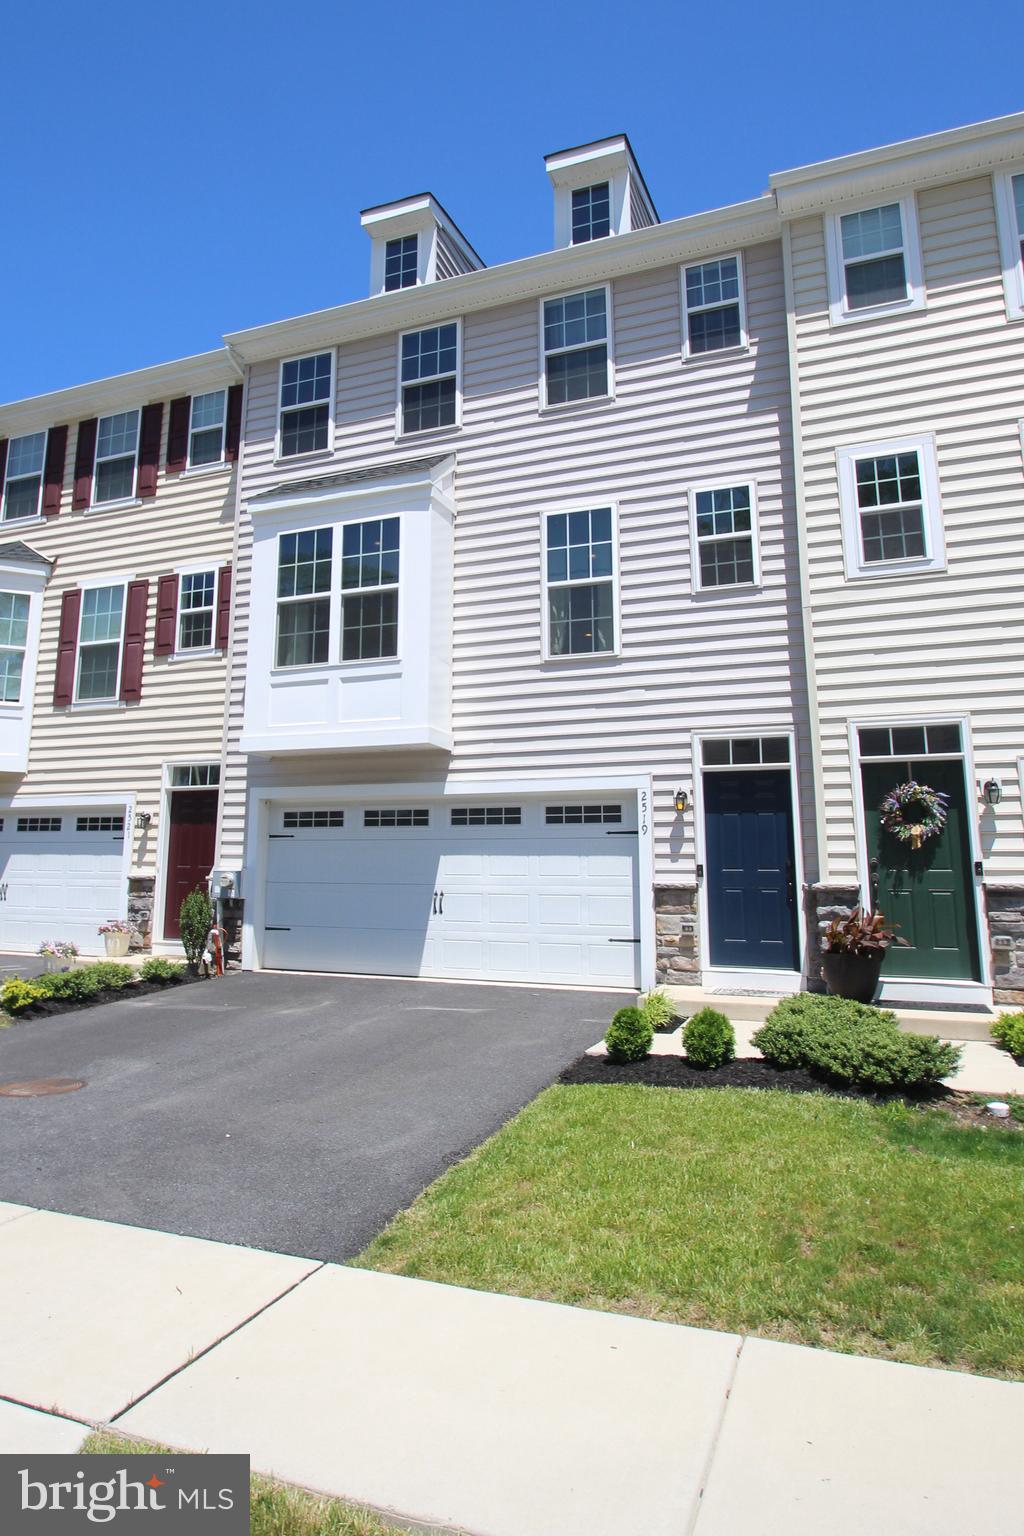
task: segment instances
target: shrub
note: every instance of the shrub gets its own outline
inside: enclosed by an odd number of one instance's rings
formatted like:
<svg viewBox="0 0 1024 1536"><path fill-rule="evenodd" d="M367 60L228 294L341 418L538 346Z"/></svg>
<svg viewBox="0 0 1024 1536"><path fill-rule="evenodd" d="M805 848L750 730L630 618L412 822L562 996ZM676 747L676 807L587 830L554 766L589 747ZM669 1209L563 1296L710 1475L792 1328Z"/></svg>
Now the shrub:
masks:
<svg viewBox="0 0 1024 1536"><path fill-rule="evenodd" d="M991 1035L1013 1057L1024 1057L1024 1011L1011 1013L1003 1012L991 1026Z"/></svg>
<svg viewBox="0 0 1024 1536"><path fill-rule="evenodd" d="M632 1062L640 1060L648 1054L653 1040L653 1028L639 1008L625 1007L616 1012L605 1036L605 1041L609 1058L615 1062Z"/></svg>
<svg viewBox="0 0 1024 1536"><path fill-rule="evenodd" d="M189 967L192 971L197 971L206 948L207 941L213 922L213 913L207 893L200 886L185 897L181 904L179 924L181 940Z"/></svg>
<svg viewBox="0 0 1024 1536"><path fill-rule="evenodd" d="M142 981L172 984L184 980L185 967L165 957L151 957L142 964L139 973Z"/></svg>
<svg viewBox="0 0 1024 1536"><path fill-rule="evenodd" d="M10 978L3 985L0 995L0 1005L6 1013L18 1016L40 1001L44 994L36 983L19 978Z"/></svg>
<svg viewBox="0 0 1024 1536"><path fill-rule="evenodd" d="M676 1017L675 1006L661 989L653 989L640 999L640 1012L655 1030L667 1027Z"/></svg>
<svg viewBox="0 0 1024 1536"><path fill-rule="evenodd" d="M48 974L37 978L35 985L42 996L70 1002L82 1002L94 996L101 989L101 984L94 973L94 967L88 966L72 971Z"/></svg>
<svg viewBox="0 0 1024 1536"><path fill-rule="evenodd" d="M99 961L84 968L96 979L99 988L119 989L132 984L136 976L136 971L131 965L112 961Z"/></svg>
<svg viewBox="0 0 1024 1536"><path fill-rule="evenodd" d="M683 1041L687 1058L691 1065L701 1069L711 1069L722 1066L733 1060L735 1056L735 1034L732 1025L725 1015L710 1007L703 1007L688 1020L683 1031Z"/></svg>
<svg viewBox="0 0 1024 1536"><path fill-rule="evenodd" d="M901 1033L894 1013L845 999L802 993L779 1003L759 1031L754 1034L753 1041L770 1063L780 1068L803 1068L842 1084L869 1089L925 1090L953 1073L960 1062L961 1048L936 1037Z"/></svg>
<svg viewBox="0 0 1024 1536"><path fill-rule="evenodd" d="M893 1028L897 1026L896 1016L892 1012L840 997L804 992L781 1000L769 1014L765 1022L752 1038L752 1042L771 1064L782 1070L807 1067L813 1051L813 1040L819 1028L827 1030L845 1025L851 1028L869 1025L881 1020Z"/></svg>

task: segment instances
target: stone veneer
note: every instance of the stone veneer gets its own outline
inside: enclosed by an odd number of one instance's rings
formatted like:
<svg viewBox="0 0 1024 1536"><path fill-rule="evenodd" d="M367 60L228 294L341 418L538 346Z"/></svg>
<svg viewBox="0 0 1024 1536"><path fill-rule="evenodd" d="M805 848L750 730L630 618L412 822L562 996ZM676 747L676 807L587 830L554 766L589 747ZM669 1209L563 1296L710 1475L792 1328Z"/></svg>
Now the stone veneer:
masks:
<svg viewBox="0 0 1024 1536"><path fill-rule="evenodd" d="M989 942L1002 938L1003 944L991 947L992 977L995 1003L1024 1007L1024 884L986 884L985 893L988 921Z"/></svg>
<svg viewBox="0 0 1024 1536"><path fill-rule="evenodd" d="M701 980L698 930L696 886L656 886L654 891L656 922L656 973L659 982L677 985L699 985Z"/></svg>
<svg viewBox="0 0 1024 1536"><path fill-rule="evenodd" d="M860 902L860 884L818 882L804 887L808 937L817 934L818 943L808 942L807 971L807 987L813 991L824 991L824 983L821 970L822 937L834 918L846 919Z"/></svg>
<svg viewBox="0 0 1024 1536"><path fill-rule="evenodd" d="M151 877L130 877L128 883L128 908L127 919L132 929L129 946L131 951L136 952L150 949L152 945L152 931L155 894L155 879Z"/></svg>

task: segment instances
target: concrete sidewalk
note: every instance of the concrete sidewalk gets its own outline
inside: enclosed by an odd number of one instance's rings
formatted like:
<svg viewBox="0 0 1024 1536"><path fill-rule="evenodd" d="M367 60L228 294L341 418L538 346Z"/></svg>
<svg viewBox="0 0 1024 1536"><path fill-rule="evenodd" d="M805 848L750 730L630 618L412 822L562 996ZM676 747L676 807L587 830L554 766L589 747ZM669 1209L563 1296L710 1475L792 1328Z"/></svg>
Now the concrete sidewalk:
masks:
<svg viewBox="0 0 1024 1536"><path fill-rule="evenodd" d="M19 1207L0 1206L0 1399L0 1451L71 1450L93 1424L187 1449L249 1452L255 1469L404 1518L483 1536L751 1536L855 1536L870 1528L897 1536L966 1536L1003 1528L1018 1499L1015 1470L1024 1428L1024 1385L918 1368L417 1281Z"/></svg>

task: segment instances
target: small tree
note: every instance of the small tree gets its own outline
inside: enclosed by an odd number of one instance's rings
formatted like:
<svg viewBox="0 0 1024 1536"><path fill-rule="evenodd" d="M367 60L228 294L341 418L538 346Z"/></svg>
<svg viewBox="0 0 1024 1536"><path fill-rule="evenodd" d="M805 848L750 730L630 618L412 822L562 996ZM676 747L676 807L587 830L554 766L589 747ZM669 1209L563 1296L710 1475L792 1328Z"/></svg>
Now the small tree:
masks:
<svg viewBox="0 0 1024 1536"><path fill-rule="evenodd" d="M179 921L181 941L190 970L197 972L207 945L207 941L213 922L213 913L207 893L202 887L197 887L184 898L181 905Z"/></svg>

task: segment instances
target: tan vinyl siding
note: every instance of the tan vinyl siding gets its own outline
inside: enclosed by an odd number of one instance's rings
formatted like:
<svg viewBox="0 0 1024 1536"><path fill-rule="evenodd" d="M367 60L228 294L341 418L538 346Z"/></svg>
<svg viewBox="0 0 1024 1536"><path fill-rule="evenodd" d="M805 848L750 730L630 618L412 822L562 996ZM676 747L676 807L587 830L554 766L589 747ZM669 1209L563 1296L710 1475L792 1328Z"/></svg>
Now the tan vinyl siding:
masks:
<svg viewBox="0 0 1024 1536"><path fill-rule="evenodd" d="M806 483L808 557L831 875L844 880L856 877L852 782L846 723L852 718L969 713L977 779L999 778L1005 796L997 812L986 810L980 821L987 876L1019 877L1024 871L1024 831L1015 759L1024 749L1024 625L1024 479L1019 422L1024 413L1024 328L1006 321L991 181L980 177L922 191L917 198L927 303L924 311L831 328L828 315L823 221L806 217L793 225L798 375ZM928 432L935 437L948 570L930 575L854 582L844 580L835 448Z"/></svg>
<svg viewBox="0 0 1024 1536"><path fill-rule="evenodd" d="M450 237L445 229L438 227L436 238L436 254L435 261L437 278L443 279L474 271L473 266L466 258L454 240Z"/></svg>
<svg viewBox="0 0 1024 1536"><path fill-rule="evenodd" d="M395 442L396 342L391 335L339 348L334 460L286 467L273 464L277 364L256 365L251 372L241 503L237 648L231 690L231 743L238 741L248 609L246 498L288 479L429 451L457 453L453 647L453 755L440 754L302 755L253 763L252 782L330 783L510 774L654 773L657 874L662 878L693 878L693 812L677 821L671 795L680 783L693 792L692 731L780 729L793 723L793 677L800 678L799 612L788 441L789 392L781 247L771 242L745 252L751 346L748 354L681 363L679 267L673 265L618 279L613 284L616 399L549 414L538 413L539 307L533 299L471 314L464 321L463 424L460 430ZM612 659L541 661L541 516L552 506L618 503L622 655ZM687 487L700 481L727 484L752 479L758 483L763 590L691 597ZM234 750L227 766L223 863L241 860L246 767Z"/></svg>

